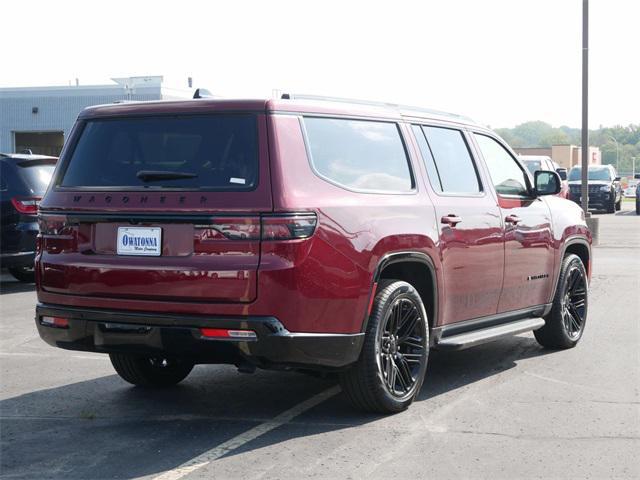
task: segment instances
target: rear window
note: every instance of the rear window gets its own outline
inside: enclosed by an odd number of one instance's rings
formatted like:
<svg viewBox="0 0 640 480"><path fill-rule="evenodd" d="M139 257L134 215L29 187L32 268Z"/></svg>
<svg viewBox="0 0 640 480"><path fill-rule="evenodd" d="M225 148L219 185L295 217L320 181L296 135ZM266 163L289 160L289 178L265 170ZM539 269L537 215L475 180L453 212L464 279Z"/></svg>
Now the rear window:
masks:
<svg viewBox="0 0 640 480"><path fill-rule="evenodd" d="M541 161L527 160L525 160L524 163L527 168L531 174L536 174L534 173L538 171L543 169L542 168Z"/></svg>
<svg viewBox="0 0 640 480"><path fill-rule="evenodd" d="M21 177L27 190L25 194L40 196L44 194L51 180L55 168L54 164L27 165L25 166L18 166L17 171Z"/></svg>
<svg viewBox="0 0 640 480"><path fill-rule="evenodd" d="M406 152L396 123L326 118L304 118L305 129L312 162L315 169L323 177L339 185L357 190L395 193L412 191L414 186Z"/></svg>
<svg viewBox="0 0 640 480"><path fill-rule="evenodd" d="M256 187L258 176L258 155L256 119L254 115L210 115L206 116L170 116L88 120L58 185L63 187L128 188L168 188L196 190L250 190Z"/></svg>

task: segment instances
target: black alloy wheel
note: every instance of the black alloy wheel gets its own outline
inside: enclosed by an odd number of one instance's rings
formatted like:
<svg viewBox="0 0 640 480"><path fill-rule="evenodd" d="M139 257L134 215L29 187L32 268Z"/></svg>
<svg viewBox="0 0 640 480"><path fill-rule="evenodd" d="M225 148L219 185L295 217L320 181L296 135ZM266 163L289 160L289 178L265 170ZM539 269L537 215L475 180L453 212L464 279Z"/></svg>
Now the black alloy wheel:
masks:
<svg viewBox="0 0 640 480"><path fill-rule="evenodd" d="M580 257L574 254L567 254L563 260L551 310L545 318L545 326L533 332L536 339L543 347L555 349L565 349L575 347L583 335L587 318L588 302L588 286L587 271Z"/></svg>
<svg viewBox="0 0 640 480"><path fill-rule="evenodd" d="M565 293L564 292L562 313L563 317L563 324L568 336L573 340L577 339L581 335L586 315L586 302L587 290L586 279L578 265L573 264L567 274Z"/></svg>
<svg viewBox="0 0 640 480"><path fill-rule="evenodd" d="M384 325L379 331L378 369L385 381L386 387L390 394L400 399L413 394L421 368L424 351L425 323L420 313L419 307L410 298L402 297L395 300L384 320Z"/></svg>
<svg viewBox="0 0 640 480"><path fill-rule="evenodd" d="M340 382L343 390L353 405L361 410L380 413L395 413L405 410L414 400L419 392L423 382L427 366L429 350L429 329L426 311L421 296L413 286L405 281L384 279L379 282L372 309L366 327L365 338L360 357L356 363L340 374Z"/></svg>

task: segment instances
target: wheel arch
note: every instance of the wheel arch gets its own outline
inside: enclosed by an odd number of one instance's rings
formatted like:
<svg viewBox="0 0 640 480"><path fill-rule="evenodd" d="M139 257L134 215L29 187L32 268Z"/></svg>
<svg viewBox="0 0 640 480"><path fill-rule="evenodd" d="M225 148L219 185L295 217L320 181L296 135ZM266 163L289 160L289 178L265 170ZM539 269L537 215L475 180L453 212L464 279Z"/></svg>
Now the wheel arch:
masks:
<svg viewBox="0 0 640 480"><path fill-rule="evenodd" d="M569 253L576 254L581 259L589 277L591 276L591 248L587 238L575 237L567 240L564 245L561 258L562 259Z"/></svg>
<svg viewBox="0 0 640 480"><path fill-rule="evenodd" d="M590 283L591 275L591 244L587 238L580 236L575 236L567 239L563 244L559 261L560 266L563 260L568 253L575 254L581 259L587 272L587 279ZM551 293L552 299L557 289L561 271L559 267L557 273L554 283L554 287Z"/></svg>
<svg viewBox="0 0 640 480"><path fill-rule="evenodd" d="M378 282L383 279L396 279L406 281L414 286L420 295L426 310L430 329L436 326L438 311L438 290L435 264L429 255L421 252L409 251L405 252L396 252L387 254L380 258L374 272L370 289L368 305L371 305L376 294L376 287ZM362 323L362 332L366 331L369 315L369 308Z"/></svg>

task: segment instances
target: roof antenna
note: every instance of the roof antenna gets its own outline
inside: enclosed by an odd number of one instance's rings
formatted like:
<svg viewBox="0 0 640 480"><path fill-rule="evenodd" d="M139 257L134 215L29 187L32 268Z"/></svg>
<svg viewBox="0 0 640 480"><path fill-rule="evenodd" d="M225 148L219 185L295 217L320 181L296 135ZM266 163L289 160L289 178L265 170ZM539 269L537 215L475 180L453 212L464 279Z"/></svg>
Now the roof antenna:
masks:
<svg viewBox="0 0 640 480"><path fill-rule="evenodd" d="M193 96L194 99L206 98L210 98L214 96L213 95L209 90L202 88L197 88Z"/></svg>

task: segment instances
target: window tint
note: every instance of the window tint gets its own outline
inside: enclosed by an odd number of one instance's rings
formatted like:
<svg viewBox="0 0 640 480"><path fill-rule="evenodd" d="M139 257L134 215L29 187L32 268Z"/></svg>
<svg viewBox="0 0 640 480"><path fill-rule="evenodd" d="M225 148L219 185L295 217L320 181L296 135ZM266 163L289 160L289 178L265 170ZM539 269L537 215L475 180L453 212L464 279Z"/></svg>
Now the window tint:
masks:
<svg viewBox="0 0 640 480"><path fill-rule="evenodd" d="M421 127L427 140L429 148L419 140L420 147L426 163L431 183L437 191L448 193L463 193L476 194L482 190L474 164L461 131L446 128L432 127L426 127Z"/></svg>
<svg viewBox="0 0 640 480"><path fill-rule="evenodd" d="M205 116L171 116L91 120L86 123L61 182L61 186L110 187L178 188L224 190L247 190L256 186L258 174L257 131L256 122L254 115L209 115Z"/></svg>
<svg viewBox="0 0 640 480"><path fill-rule="evenodd" d="M478 134L474 134L490 173L491 178L496 190L499 194L514 195L529 195L525 173L520 167L514 158L509 154L505 148L492 138Z"/></svg>
<svg viewBox="0 0 640 480"><path fill-rule="evenodd" d="M396 124L368 121L321 118L305 118L304 122L311 156L311 160L318 173L330 180L347 187L364 190L395 192L410 192L414 187L406 153Z"/></svg>
<svg viewBox="0 0 640 480"><path fill-rule="evenodd" d="M426 166L428 178L434 190L441 192L442 191L442 187L438 171L436 167L435 163L421 126L417 125L413 125L412 128L424 161Z"/></svg>
<svg viewBox="0 0 640 480"><path fill-rule="evenodd" d="M607 167L588 167L588 180L595 180L610 181L614 178L611 174L611 170ZM574 181L581 180L581 167L575 167L570 170L569 176L569 181Z"/></svg>
<svg viewBox="0 0 640 480"><path fill-rule="evenodd" d="M545 169L542 165L541 161L531 160L524 160L524 163L527 168L531 173L533 175L537 171Z"/></svg>
<svg viewBox="0 0 640 480"><path fill-rule="evenodd" d="M55 168L55 164L29 165L27 162L27 166L22 166L17 169L27 187L29 190L28 194L39 195L43 195L45 192L51 180Z"/></svg>

